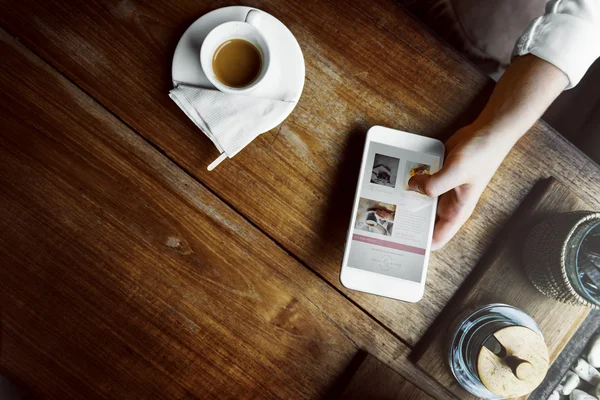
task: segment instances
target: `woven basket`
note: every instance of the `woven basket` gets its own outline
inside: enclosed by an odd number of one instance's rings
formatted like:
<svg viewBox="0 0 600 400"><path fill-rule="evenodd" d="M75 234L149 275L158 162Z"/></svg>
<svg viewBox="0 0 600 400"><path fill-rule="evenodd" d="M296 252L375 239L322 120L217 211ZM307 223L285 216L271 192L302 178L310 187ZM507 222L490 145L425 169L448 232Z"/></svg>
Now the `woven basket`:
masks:
<svg viewBox="0 0 600 400"><path fill-rule="evenodd" d="M565 303L577 305L583 305L593 308L599 308L589 296L583 295L575 289L574 284L568 279L568 272L577 267L567 262L567 254L568 246L575 233L600 221L600 213L588 211L577 211L562 214L552 218L547 219L535 226L526 239L523 257L526 274L537 289L547 296Z"/></svg>

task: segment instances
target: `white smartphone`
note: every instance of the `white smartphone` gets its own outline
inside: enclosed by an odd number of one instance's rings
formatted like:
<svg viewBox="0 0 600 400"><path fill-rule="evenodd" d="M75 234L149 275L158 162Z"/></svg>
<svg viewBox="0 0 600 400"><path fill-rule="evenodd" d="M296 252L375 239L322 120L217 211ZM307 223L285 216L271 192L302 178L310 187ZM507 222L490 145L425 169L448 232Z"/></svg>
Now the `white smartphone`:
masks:
<svg viewBox="0 0 600 400"><path fill-rule="evenodd" d="M445 146L439 140L378 126L374 126L368 130L360 171L349 230L347 236L340 277L341 283L347 288L410 302L417 302L423 295L437 205L437 200L407 189L407 181L416 174L433 174L442 167Z"/></svg>

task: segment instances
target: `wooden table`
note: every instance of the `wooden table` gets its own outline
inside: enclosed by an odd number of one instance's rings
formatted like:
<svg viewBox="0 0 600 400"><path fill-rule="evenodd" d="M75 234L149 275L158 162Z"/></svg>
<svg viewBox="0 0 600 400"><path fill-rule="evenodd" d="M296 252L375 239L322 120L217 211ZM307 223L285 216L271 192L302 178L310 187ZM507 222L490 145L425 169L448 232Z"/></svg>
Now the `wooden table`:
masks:
<svg viewBox="0 0 600 400"><path fill-rule="evenodd" d="M447 391L414 366L406 357L471 270L496 233L538 179L554 175L595 208L600 208L600 168L542 122L535 125L513 150L485 192L473 217L450 244L432 256L424 300L414 305L345 290L337 279L365 131L376 124L443 138L473 118L484 105L493 84L390 0L361 1L252 1L246 3L279 17L296 36L304 52L307 75L303 95L293 114L280 126L262 135L236 157L208 173L206 167L218 152L166 95L170 87L170 59L180 35L196 18L215 8L235 4L227 1L145 1L137 0L79 1L1 0L0 65L1 132L0 137L0 374L46 398L320 398L330 391L360 348L366 351L434 398L450 398Z"/></svg>

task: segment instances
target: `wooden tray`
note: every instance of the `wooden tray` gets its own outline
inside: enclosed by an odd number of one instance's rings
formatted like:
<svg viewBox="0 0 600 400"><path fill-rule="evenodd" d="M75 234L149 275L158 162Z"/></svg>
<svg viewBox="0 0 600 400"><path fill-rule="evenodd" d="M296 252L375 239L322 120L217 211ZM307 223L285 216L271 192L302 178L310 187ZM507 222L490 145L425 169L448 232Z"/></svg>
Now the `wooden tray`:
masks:
<svg viewBox="0 0 600 400"><path fill-rule="evenodd" d="M455 380L448 366L447 345L449 338L449 325L457 314L468 308L473 309L479 306L491 303L505 303L518 307L530 315L539 325L548 347L551 362L552 363L590 311L587 308L567 305L545 297L535 289L523 272L521 260L523 250L522 245L527 234L537 222L554 214L574 210L587 210L591 208L552 177L537 183L511 219L501 231L472 273L417 346L413 354L413 358L419 367L461 399L472 399L476 398L464 390Z"/></svg>

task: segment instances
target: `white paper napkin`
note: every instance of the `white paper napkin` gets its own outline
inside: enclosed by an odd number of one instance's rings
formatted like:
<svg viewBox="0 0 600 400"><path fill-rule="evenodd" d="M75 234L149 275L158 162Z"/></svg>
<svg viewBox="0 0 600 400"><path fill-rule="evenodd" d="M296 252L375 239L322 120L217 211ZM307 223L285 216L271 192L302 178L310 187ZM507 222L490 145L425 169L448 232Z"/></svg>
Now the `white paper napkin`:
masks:
<svg viewBox="0 0 600 400"><path fill-rule="evenodd" d="M217 90L179 84L168 93L173 100L184 112L213 142L222 154L207 168L211 170L226 157L232 157L268 128L267 124L273 118L268 118L270 114L280 114L284 108L288 107L288 102L284 101L253 97L249 95L235 95L223 93Z"/></svg>

